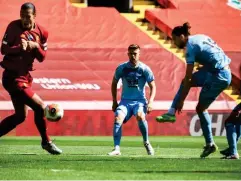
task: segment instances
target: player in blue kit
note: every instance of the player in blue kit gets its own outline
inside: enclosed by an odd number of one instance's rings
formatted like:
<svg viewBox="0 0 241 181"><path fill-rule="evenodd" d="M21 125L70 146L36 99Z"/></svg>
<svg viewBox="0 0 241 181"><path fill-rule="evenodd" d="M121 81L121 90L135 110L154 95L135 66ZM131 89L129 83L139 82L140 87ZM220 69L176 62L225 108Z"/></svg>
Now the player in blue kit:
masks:
<svg viewBox="0 0 241 181"><path fill-rule="evenodd" d="M140 48L137 44L133 44L128 47L128 51L129 61L123 63L118 66L115 72L113 79L111 88L113 101L112 109L115 113L114 128L113 127L114 146L114 150L107 154L110 155L121 155L120 148L120 144L122 133L122 124L127 122L133 115L136 117L140 131L143 137L143 141L148 155L154 155L154 151L149 141L148 136L148 124L146 120L146 113L150 113L152 110L152 106L156 92L156 87L153 74L150 68L139 60L140 54ZM117 84L120 78L122 81L123 86L122 91L121 100L118 105L117 98ZM150 88L150 96L148 102L145 93L145 86L147 82Z"/></svg>
<svg viewBox="0 0 241 181"><path fill-rule="evenodd" d="M233 110L229 116L225 121L225 123L226 135L229 147L224 150L223 150L219 152L224 155L223 159L239 159L239 156L237 148L237 144L240 138L241 130L241 103L239 103Z"/></svg>
<svg viewBox="0 0 241 181"><path fill-rule="evenodd" d="M225 121L225 123L226 135L229 147L219 152L223 155L224 155L223 159L239 159L239 156L237 148L237 144L241 136L241 103L239 103L232 111L228 118ZM241 74L241 64L240 66L240 76ZM241 91L241 85L240 87L240 93Z"/></svg>
<svg viewBox="0 0 241 181"><path fill-rule="evenodd" d="M186 48L186 54L185 56L187 65L185 78L183 80L170 108L167 113L155 118L159 122L175 122L176 120L175 114L176 112L180 113L183 107L184 101L191 87L202 87L199 98L198 104L196 107L196 111L200 119L200 122L206 144L203 151L200 156L202 158L206 157L218 149L214 142L212 134L211 123L211 119L209 114L207 110L210 105L217 97L222 91L228 87L231 82L231 72L229 66L231 60L224 52L216 43L216 42L209 37L205 35L201 34L190 36L190 27L189 23L186 23L182 26L178 26L173 29L172 33L172 37L174 42L177 47L182 48ZM198 63L202 66L198 71L194 72L194 63Z"/></svg>

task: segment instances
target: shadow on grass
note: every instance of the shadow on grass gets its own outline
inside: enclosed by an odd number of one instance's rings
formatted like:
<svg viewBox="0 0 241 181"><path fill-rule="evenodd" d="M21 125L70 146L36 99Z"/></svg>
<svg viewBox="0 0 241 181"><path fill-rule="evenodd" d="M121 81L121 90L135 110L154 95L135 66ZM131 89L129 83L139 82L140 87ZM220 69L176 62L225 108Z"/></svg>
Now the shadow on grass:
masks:
<svg viewBox="0 0 241 181"><path fill-rule="evenodd" d="M134 173L132 172L139 173L145 173L149 174L158 173L221 173L225 174L230 173L240 174L241 176L241 172L239 171L231 171L215 170L209 170L211 171L203 170L197 170L199 171L195 170L192 171L188 170L181 170L165 171L161 171L163 170L157 171L136 171L132 170L130 171L117 171L115 172L126 173Z"/></svg>

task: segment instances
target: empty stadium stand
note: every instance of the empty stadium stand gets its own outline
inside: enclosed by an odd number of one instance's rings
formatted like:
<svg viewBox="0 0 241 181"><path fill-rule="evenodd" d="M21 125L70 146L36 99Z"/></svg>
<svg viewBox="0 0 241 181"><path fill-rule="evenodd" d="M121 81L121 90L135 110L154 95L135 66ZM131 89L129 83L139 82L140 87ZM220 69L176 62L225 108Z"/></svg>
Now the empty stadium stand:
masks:
<svg viewBox="0 0 241 181"><path fill-rule="evenodd" d="M241 60L241 45L240 41L241 37L241 22L240 11L239 11L228 6L227 5L225 0L204 1L198 0L193 1L183 0L167 0L169 1L162 0L157 1L163 6L167 7L167 9L161 9L145 10L145 16L146 20L170 37L171 37L171 32L174 27L178 25L181 25L186 22L188 22L192 25L191 32L193 34L206 34L213 38L224 50L228 54L232 60L231 67L234 78L233 77L233 82L238 88L240 85L240 78L239 67Z"/></svg>
<svg viewBox="0 0 241 181"><path fill-rule="evenodd" d="M37 21L49 30L48 53L46 61L41 64L37 62L34 64L37 70L32 73L36 80L33 86L37 93L42 96L44 100L111 100L110 89L111 80L116 67L120 63L128 60L126 48L132 43L136 43L140 45L142 49L142 60L152 68L156 77L158 91L157 100L171 100L176 92L185 70L185 65L180 62L176 56L162 48L154 41L124 18L113 8L76 8L70 5L68 1L62 0L57 1L53 0L48 1L48 5L36 0L35 2L37 9ZM1 17L4 21L2 27L6 27L10 20L18 19L19 8L24 1L20 1L10 0L9 8L13 9L12 14L6 17ZM189 95L188 100L198 100L198 89L193 89ZM1 100L9 100L7 93L1 90ZM222 95L219 100L226 100L228 96ZM6 28L0 28L0 33L2 36ZM58 86L54 86L54 81L59 81ZM67 79L65 82L57 79ZM5 1L0 1L1 4Z"/></svg>

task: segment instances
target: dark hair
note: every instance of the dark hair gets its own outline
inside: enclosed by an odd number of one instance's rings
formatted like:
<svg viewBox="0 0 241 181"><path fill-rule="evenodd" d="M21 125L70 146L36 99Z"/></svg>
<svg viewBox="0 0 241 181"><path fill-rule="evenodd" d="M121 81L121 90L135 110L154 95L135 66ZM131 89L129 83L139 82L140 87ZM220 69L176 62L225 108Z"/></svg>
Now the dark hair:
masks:
<svg viewBox="0 0 241 181"><path fill-rule="evenodd" d="M173 29L172 34L173 35L180 36L182 34L186 36L190 35L191 34L190 31L191 28L190 23L187 22L185 23L181 26L177 26Z"/></svg>
<svg viewBox="0 0 241 181"><path fill-rule="evenodd" d="M34 4L29 2L26 3L25 3L21 6L21 10L33 9L31 10L33 10L33 14L36 14L36 9Z"/></svg>
<svg viewBox="0 0 241 181"><path fill-rule="evenodd" d="M140 48L140 46L136 44L132 44L128 47L128 51L131 50L141 49Z"/></svg>

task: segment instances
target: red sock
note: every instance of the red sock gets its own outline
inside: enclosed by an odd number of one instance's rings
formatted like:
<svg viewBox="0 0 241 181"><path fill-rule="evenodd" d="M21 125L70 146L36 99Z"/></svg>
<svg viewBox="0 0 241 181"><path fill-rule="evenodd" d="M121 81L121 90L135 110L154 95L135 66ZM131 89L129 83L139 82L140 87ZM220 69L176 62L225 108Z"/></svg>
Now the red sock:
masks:
<svg viewBox="0 0 241 181"><path fill-rule="evenodd" d="M35 115L35 123L40 134L42 139L42 142L43 144L49 142L50 140L50 138L47 133L47 129L46 122L44 118L39 116L36 114Z"/></svg>

